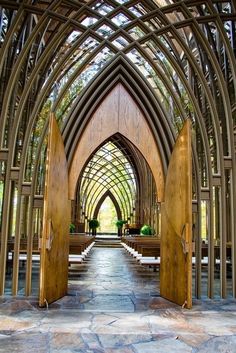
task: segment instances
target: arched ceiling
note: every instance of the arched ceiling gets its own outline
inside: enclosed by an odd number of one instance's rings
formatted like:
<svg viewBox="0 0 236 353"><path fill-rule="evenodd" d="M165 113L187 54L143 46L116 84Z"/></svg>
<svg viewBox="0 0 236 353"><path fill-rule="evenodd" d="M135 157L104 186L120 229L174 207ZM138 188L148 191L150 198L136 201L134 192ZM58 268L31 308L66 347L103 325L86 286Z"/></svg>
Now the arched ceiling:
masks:
<svg viewBox="0 0 236 353"><path fill-rule="evenodd" d="M145 81L146 95L151 94L155 104L152 120L153 128L164 147L163 160L164 165L170 154L174 139L186 117L190 116L199 139L197 153L201 150L207 161L203 163L202 180L203 186L207 186L212 173L220 173L223 166L222 153L230 157L232 153L234 141L232 123L232 108L235 104L235 83L234 32L235 10L233 2L209 1L124 1L105 0L97 1L16 1L3 2L1 35L2 49L0 68L4 69L4 62L8 70L8 79L2 82L2 92L6 92L2 103L1 138L2 148L11 148L11 159L14 167L21 165L26 167L22 178L26 181L31 181L38 164L41 146L45 141L47 122L50 109L54 110L63 130L66 147L69 155L71 140L82 133L85 116L82 105L87 90L92 98L91 86L118 57L125 58L130 72ZM223 54L230 73L225 76L222 70L219 47ZM227 96L227 84L230 85L232 93ZM8 53L10 45L14 45L14 52Z"/></svg>

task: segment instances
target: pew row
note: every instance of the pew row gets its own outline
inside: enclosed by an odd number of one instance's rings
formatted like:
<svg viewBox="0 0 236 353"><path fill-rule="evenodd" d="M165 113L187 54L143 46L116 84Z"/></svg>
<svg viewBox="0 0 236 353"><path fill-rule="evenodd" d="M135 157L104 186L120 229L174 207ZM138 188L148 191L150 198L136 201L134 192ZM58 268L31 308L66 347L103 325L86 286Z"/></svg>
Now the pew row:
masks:
<svg viewBox="0 0 236 353"><path fill-rule="evenodd" d="M122 238L122 244L129 254L135 258L141 263L145 264L150 265L157 263L157 267L160 263L160 239L155 237L144 237L140 236L130 237L127 236ZM202 266L208 266L208 245L203 243L201 252L202 256L201 261ZM220 260L220 249L219 245L214 245L214 261L216 268L220 265L221 261ZM227 256L226 265L228 266L232 266L231 253L232 245L230 242L226 244L226 258ZM195 251L193 251L192 263L194 267L196 263Z"/></svg>
<svg viewBox="0 0 236 353"><path fill-rule="evenodd" d="M69 238L69 265L82 263L88 255L95 243L95 238L90 236L84 235L80 235L74 234L76 235L70 235Z"/></svg>
<svg viewBox="0 0 236 353"><path fill-rule="evenodd" d="M140 265L147 266L153 268L155 272L158 266L159 268L160 262L160 240L156 237L140 237L136 236L135 238L133 237L127 237L123 238L121 243L122 245L130 255L134 257L140 264Z"/></svg>
<svg viewBox="0 0 236 353"><path fill-rule="evenodd" d="M69 264L75 264L82 263L91 250L95 243L95 238L84 234L74 234L69 236L69 254L68 258ZM27 259L27 239L21 239L20 244L19 256L19 260L24 264ZM40 249L38 240L34 239L33 243L32 256L32 261L40 261ZM13 264L14 254L14 242L8 242L8 261Z"/></svg>

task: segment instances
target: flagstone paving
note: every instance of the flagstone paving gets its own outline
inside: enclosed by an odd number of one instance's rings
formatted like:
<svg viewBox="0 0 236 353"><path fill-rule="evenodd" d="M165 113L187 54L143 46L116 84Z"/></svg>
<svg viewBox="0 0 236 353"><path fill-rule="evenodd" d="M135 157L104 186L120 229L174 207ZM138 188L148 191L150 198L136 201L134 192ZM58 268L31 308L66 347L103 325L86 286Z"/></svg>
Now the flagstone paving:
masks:
<svg viewBox="0 0 236 353"><path fill-rule="evenodd" d="M10 297L6 296L0 298L0 352L24 353L33 352L40 353L53 352L67 353L71 352L88 353L199 353L236 353L236 300L232 299L222 300L194 300L192 310L184 309L160 297L159 292L159 275L151 269L140 267L123 249L115 248L94 248L84 264L71 267L69 273L69 288L68 295L45 308L38 308L37 297Z"/></svg>

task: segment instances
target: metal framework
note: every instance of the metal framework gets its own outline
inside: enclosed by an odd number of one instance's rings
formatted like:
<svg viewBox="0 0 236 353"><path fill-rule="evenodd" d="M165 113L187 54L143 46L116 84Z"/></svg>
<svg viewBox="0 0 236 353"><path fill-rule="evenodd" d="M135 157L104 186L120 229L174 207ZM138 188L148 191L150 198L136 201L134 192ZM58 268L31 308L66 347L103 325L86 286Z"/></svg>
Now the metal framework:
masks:
<svg viewBox="0 0 236 353"><path fill-rule="evenodd" d="M0 58L0 105L1 109L0 132L0 180L1 212L0 295L4 293L8 243L9 239L14 239L14 257L12 283L12 295L18 294L18 286L20 241L23 236L27 241L26 294L31 294L32 252L34 235L38 238L40 231L40 218L42 203L47 127L50 110L54 111L61 127L69 163L71 163L76 145L90 116L116 82L123 82L143 111L149 123L161 154L163 165L166 170L173 145L184 120L190 116L193 127L193 197L196 251L195 295L200 298L203 293L201 288L202 276L201 256L203 239L208 245L208 256L207 295L212 298L215 294L225 297L229 295L236 296L236 171L235 155L236 135L236 33L235 29L236 15L235 1L207 0L160 1L156 0L102 0L98 1L46 0L29 1L0 0L1 11L0 32L1 53ZM215 245L220 247L220 294L216 288ZM230 261L232 265L232 277L227 281L227 244L232 247ZM227 286L231 288L227 293Z"/></svg>

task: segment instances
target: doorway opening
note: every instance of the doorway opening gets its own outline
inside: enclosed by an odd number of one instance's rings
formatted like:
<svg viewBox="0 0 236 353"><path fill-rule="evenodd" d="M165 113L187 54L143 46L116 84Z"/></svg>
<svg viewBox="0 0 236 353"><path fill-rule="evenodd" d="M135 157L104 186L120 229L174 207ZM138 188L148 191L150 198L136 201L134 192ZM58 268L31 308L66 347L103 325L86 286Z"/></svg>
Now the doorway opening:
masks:
<svg viewBox="0 0 236 353"><path fill-rule="evenodd" d="M97 235L98 234L109 235L113 235L117 233L116 227L115 224L117 219L117 215L115 207L110 197L108 195L105 200L103 202L101 206L97 217L100 225L98 229Z"/></svg>

